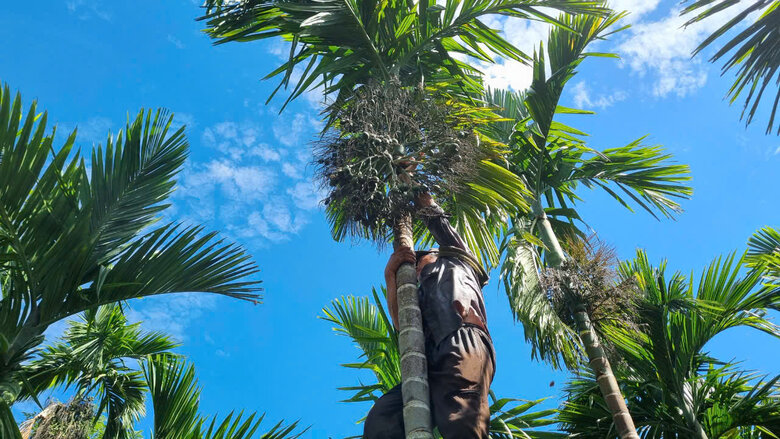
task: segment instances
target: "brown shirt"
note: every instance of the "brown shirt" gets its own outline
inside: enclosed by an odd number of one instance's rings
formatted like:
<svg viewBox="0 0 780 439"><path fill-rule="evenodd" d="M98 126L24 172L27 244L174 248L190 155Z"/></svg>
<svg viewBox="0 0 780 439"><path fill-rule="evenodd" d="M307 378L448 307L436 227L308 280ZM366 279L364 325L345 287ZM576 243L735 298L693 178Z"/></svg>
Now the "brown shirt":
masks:
<svg viewBox="0 0 780 439"><path fill-rule="evenodd" d="M425 217L426 226L442 249L437 260L424 267L419 278L419 293L426 339L435 346L442 340L464 325L470 324L482 328L487 334L487 321L485 307L481 289L488 279L481 267L479 273L473 265L476 260L471 254L463 241L440 210L437 214ZM444 251L448 246L461 253L466 252L466 257L456 255L452 252ZM469 264L468 259L473 260Z"/></svg>

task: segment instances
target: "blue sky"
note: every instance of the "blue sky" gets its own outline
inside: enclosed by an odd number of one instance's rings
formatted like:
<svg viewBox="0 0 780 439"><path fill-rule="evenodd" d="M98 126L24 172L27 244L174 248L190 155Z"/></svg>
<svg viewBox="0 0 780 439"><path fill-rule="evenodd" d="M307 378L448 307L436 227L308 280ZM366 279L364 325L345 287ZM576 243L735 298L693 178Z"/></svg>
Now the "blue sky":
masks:
<svg viewBox="0 0 780 439"><path fill-rule="evenodd" d="M338 365L355 360L357 349L318 318L321 308L340 295L366 295L380 282L387 255L364 243L333 243L307 168L310 154L307 144L319 129L315 94L299 100L278 115L279 100L263 105L275 83L259 79L279 63L285 46L273 41L213 47L194 20L200 13L196 3L186 0L120 2L92 0L51 0L44 2L9 2L0 14L0 79L21 91L26 102L35 99L63 129L79 128L81 147L87 149L124 125L127 113L135 114L140 108L166 107L176 113L176 121L187 124L192 151L169 214L172 219L201 222L248 247L262 269L265 302L258 306L205 295L168 296L133 303L131 317L153 328L168 331L184 343L180 350L195 362L203 389L201 408L207 413L226 413L233 409L266 411L269 419L298 419L312 427L306 437L321 438L355 435L362 429L355 423L370 406L337 402L347 396L335 388L356 384L359 375ZM614 5L634 12L626 21L635 27L600 44L599 51L618 51L623 60L588 59L570 84L563 105L594 109L598 114L568 121L591 135L591 147L604 148L623 145L646 134L650 143L663 144L679 162L691 165L695 193L676 220L657 221L645 213L630 213L599 192L584 192L581 213L589 225L623 257L631 257L637 248L645 248L654 262L667 257L671 269L697 273L716 256L741 249L752 232L765 225L777 226L780 219L777 180L780 151L778 137L763 135L766 111L747 130L739 119L739 106L729 107L722 98L730 82L702 57L691 60L688 53L717 23L681 30L675 1L621 0ZM484 291L499 362L493 388L500 396L531 399L559 396L566 376L531 360L520 326L513 323L496 273ZM780 374L780 352L769 337L747 331L732 331L715 341L710 349L722 358L743 360L746 367ZM512 41L527 50L547 34L545 26L498 19L490 25L503 28ZM530 75L525 67L509 63L485 68L491 85L524 88Z"/></svg>

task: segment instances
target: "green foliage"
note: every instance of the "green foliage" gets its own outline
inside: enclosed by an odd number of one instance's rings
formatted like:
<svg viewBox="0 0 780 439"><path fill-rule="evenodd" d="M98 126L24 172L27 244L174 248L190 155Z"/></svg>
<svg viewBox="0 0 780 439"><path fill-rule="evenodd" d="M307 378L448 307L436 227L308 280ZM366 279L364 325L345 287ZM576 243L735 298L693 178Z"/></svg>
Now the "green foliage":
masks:
<svg viewBox="0 0 780 439"><path fill-rule="evenodd" d="M34 361L23 369L22 378L26 385L19 399L30 398L49 388L63 386L75 386L77 397L95 394L98 398L98 405L95 417L99 419L104 413L108 416L103 438L124 438L133 433L133 424L145 414L145 399L146 385L138 369L141 361L150 355L167 353L177 345L162 333L141 331L139 323L128 324L120 306L112 303L83 313L80 321L69 321L69 326L60 341L49 345L39 353ZM133 359L136 365L127 364Z"/></svg>
<svg viewBox="0 0 780 439"><path fill-rule="evenodd" d="M780 36L780 3L772 0L754 0L751 4L708 37L693 51L694 56L711 45L725 34L741 25L750 14L759 13L756 21L738 33L721 47L709 60L714 63L729 55L722 68L722 75L731 70L736 70L735 79L727 94L731 103L735 102L747 88L747 92L741 118L747 114L746 125L752 122L764 93L774 77L775 86L780 85L780 73L778 69L780 58L777 48ZM694 0L681 13L686 14L697 13L685 24L688 25L704 20L744 3L738 0ZM780 87L778 87L766 131L767 135L772 131L780 97ZM780 125L776 133L780 134Z"/></svg>
<svg viewBox="0 0 780 439"><path fill-rule="evenodd" d="M152 438L157 439L249 439L255 436L265 416L254 413L246 417L241 413L230 413L222 419L215 416L209 420L199 414L200 389L197 382L194 368L179 357L167 355L156 355L151 357L144 363L142 368L144 379L148 386L154 413ZM265 432L258 435L264 439L298 439L306 430L296 432L298 421L287 425L280 421Z"/></svg>
<svg viewBox="0 0 780 439"><path fill-rule="evenodd" d="M542 44L534 56L534 74L530 89L525 94L493 89L486 96L486 100L506 120L490 125L487 134L509 145L508 168L522 179L531 192L532 214L512 217L512 224L501 248L505 253L501 273L514 315L523 324L526 340L532 344L532 356L548 362L554 367L576 368L582 352L576 335L558 316L540 285L539 276L549 250L543 243L542 237L565 244L587 237L577 224L583 222L575 206L580 199L581 187L602 189L622 205L631 210L631 202L653 215L671 216L681 208L674 199L689 197L693 190L684 183L690 179L687 166L670 164L671 157L659 147L645 145L643 137L622 147L597 150L586 145L584 133L556 120L560 115L593 113L560 106L559 101L566 85L575 74L580 63L589 57L615 57L610 54L587 52L588 45L623 29L612 29L624 14L614 14L606 17L582 16L562 16L558 19L574 32L555 27L550 33L546 47ZM553 236L543 236L540 220L544 216L549 221Z"/></svg>
<svg viewBox="0 0 780 439"><path fill-rule="evenodd" d="M780 293L780 231L772 227L768 226L756 232L750 239L748 243L748 251L745 258L747 265L763 274L764 288Z"/></svg>
<svg viewBox="0 0 780 439"><path fill-rule="evenodd" d="M716 260L705 270L696 286L679 273L667 275L665 261L658 267L652 266L644 253L639 251L636 259L621 264L621 275L636 282L641 293L637 315L639 319L638 331L617 327L606 332L623 360L614 368L637 428L644 437L700 436L703 431L708 437L742 437L757 431L771 438L770 432L780 432L780 389L777 378L766 378L738 369L734 363L713 358L706 350L706 345L721 332L734 327L751 327L780 338L780 330L767 318L766 309L778 307L780 295L759 289L760 275L754 271L744 273L744 261L731 257ZM569 383L568 397L559 417L565 430L579 437L612 437L610 415L591 375L585 374Z"/></svg>
<svg viewBox="0 0 780 439"><path fill-rule="evenodd" d="M329 192L325 200L327 213L335 238L339 240L349 236L371 239L380 243L386 242L399 218L413 212L412 200L419 191L428 191L453 214L453 221L463 234L475 254L481 254L486 264L493 265L498 260L494 237L509 214L527 208L527 191L519 178L494 162L501 158L502 148L474 131L480 123L496 118L489 112L479 111L417 89L405 89L391 82L383 84L376 83L362 88L356 95L360 98L338 111L337 133L321 142L316 154L319 179ZM420 222L416 227L420 233L423 228Z"/></svg>
<svg viewBox="0 0 780 439"><path fill-rule="evenodd" d="M2 291L0 308L0 435L10 438L18 436L9 407L23 388L19 373L21 363L30 359L46 328L54 322L100 305L152 295L177 292L210 292L255 301L259 282L242 280L258 270L241 247L218 240L215 233L202 234L202 228L170 224L154 227L174 186L174 180L188 153L183 127L171 133L172 116L164 111L142 111L127 123L126 129L93 150L90 169L75 147L76 131L70 134L62 147L53 147L54 131L46 135L47 114L38 112L34 101L24 115L21 95L12 96L7 84L0 90L0 287Z"/></svg>
<svg viewBox="0 0 780 439"><path fill-rule="evenodd" d="M339 388L354 394L344 402L372 402L401 382L397 335L381 303L378 292L375 288L372 292L373 300L368 297L344 297L331 301L331 308L324 308L322 318L334 325L334 329L338 334L348 336L357 346L361 352L362 362L343 364L347 368L371 370L376 378L376 383ZM543 399L531 401L507 398L498 399L491 393L491 411L490 439L506 439L515 437L537 439L557 439L565 436L548 429L556 422L552 417L557 411L553 409L547 410L529 411L544 401Z"/></svg>
<svg viewBox="0 0 780 439"><path fill-rule="evenodd" d="M406 86L424 83L446 88L459 95L479 94L481 87L478 70L469 63L455 59L462 55L486 62L494 62L493 57L497 56L525 62L531 59L503 38L498 31L485 26L482 17L498 15L560 23L548 13L549 9L573 13L603 14L607 10L597 1L573 0L483 0L469 1L451 0L439 5L433 0L414 2L396 0L385 2L349 0L327 0L314 3L307 0L291 0L227 2L223 0L206 0L206 32L220 44L232 41L242 42L278 37L290 42L289 60L265 77L281 76L280 87L287 87L294 76L298 77L288 101L311 89L322 87L325 95L335 94L334 110L349 101L357 88L374 80L383 81L396 77ZM296 68L300 75L292 75Z"/></svg>

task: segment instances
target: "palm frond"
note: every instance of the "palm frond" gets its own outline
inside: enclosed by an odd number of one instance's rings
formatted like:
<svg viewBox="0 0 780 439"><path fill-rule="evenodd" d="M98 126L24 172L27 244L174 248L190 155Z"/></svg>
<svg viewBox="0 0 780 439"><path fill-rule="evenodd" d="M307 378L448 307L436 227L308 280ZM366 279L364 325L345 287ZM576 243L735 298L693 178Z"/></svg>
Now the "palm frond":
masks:
<svg viewBox="0 0 780 439"><path fill-rule="evenodd" d="M504 259L501 270L501 275L514 317L522 323L525 337L532 347L532 357L548 362L554 368L566 367L571 369L576 368L582 358L582 350L578 336L574 330L563 322L553 307L547 292L542 287L540 276L542 267L542 261L536 249L539 242L532 234L533 224L518 223L514 230L514 236L510 236L504 246Z"/></svg>
<svg viewBox="0 0 780 439"><path fill-rule="evenodd" d="M444 71L444 83L456 81L459 89L479 92L481 86L474 76L476 69L466 62L455 60L454 54L493 63L494 55L524 62L530 58L481 21L485 16L497 14L519 18L540 20L566 26L548 14L547 7L569 13L605 14L606 10L599 2L578 0L539 0L516 2L502 0L452 1L440 6L431 0L415 3L398 1L380 2L345 0L330 0L313 3L302 0L267 1L253 0L231 3L218 0L206 1L207 14L200 19L207 22L207 33L220 44L232 41L251 41L279 36L290 43L289 60L265 77L282 76L280 87L288 86L295 70L302 72L287 102L312 88L323 87L325 95L335 94L338 105L342 105L356 87L372 80L386 80L397 74L405 86L438 79Z"/></svg>
<svg viewBox="0 0 780 439"><path fill-rule="evenodd" d="M743 23L750 14L758 13L756 20L724 44L709 60L714 63L728 56L722 68L722 75L735 70L735 79L727 94L731 103L735 102L747 88L747 92L741 118L745 118L748 125L752 122L764 93L774 78L775 86L780 85L780 73L777 68L780 64L780 54L777 49L780 38L780 4L771 0L755 0L744 9L705 39L693 52L694 56ZM689 25L728 11L733 7L747 2L728 0L695 0L682 11L682 15L696 13L685 25ZM777 91L769 118L766 133L772 132L780 96L780 86ZM776 132L780 135L780 126Z"/></svg>
<svg viewBox="0 0 780 439"><path fill-rule="evenodd" d="M619 351L621 359L615 370L638 430L643 437L701 436L702 432L709 437L750 437L755 432L775 432L780 418L780 390L777 385L778 378L766 379L752 373L738 370L735 363L713 358L705 349L709 342L726 329L741 326L750 327L777 335L777 330L767 319L765 312L775 299L758 287L760 275L742 270L742 261L734 255L717 259L706 268L697 285L679 273L667 274L665 261L656 267L651 264L644 252L639 251L635 260L623 262L620 267L623 276L634 281L642 294L637 315L640 320L637 330L632 331L619 327L611 328L606 332ZM609 413L592 376L584 375L568 383L567 391L568 397L561 410L560 418L564 430L576 435L605 437L612 434Z"/></svg>
<svg viewBox="0 0 780 439"><path fill-rule="evenodd" d="M748 242L748 250L744 260L748 266L761 271L765 283L765 287L780 292L780 231L770 226L767 226L754 233Z"/></svg>

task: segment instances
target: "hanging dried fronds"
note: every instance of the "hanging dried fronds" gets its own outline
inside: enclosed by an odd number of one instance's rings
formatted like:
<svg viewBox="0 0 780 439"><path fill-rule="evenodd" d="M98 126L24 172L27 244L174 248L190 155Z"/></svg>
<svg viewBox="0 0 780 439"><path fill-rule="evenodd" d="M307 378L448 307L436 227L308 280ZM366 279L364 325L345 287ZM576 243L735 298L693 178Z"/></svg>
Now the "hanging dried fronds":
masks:
<svg viewBox="0 0 780 439"><path fill-rule="evenodd" d="M396 82L370 84L359 88L356 99L338 111L337 123L332 131L324 136L315 152L318 178L328 194L324 201L332 222L339 225L336 235L340 238L349 235L381 241L387 234L394 218L411 211L413 198L416 192L424 189L443 201L458 191L475 173L477 164L488 156L482 150L477 136L471 128L467 112L443 99L438 99L418 89L403 88Z"/></svg>
<svg viewBox="0 0 780 439"><path fill-rule="evenodd" d="M23 437L31 439L86 439L90 436L95 412L95 407L91 398L77 399L72 400L66 404L55 402L51 403L40 413L20 426Z"/></svg>

